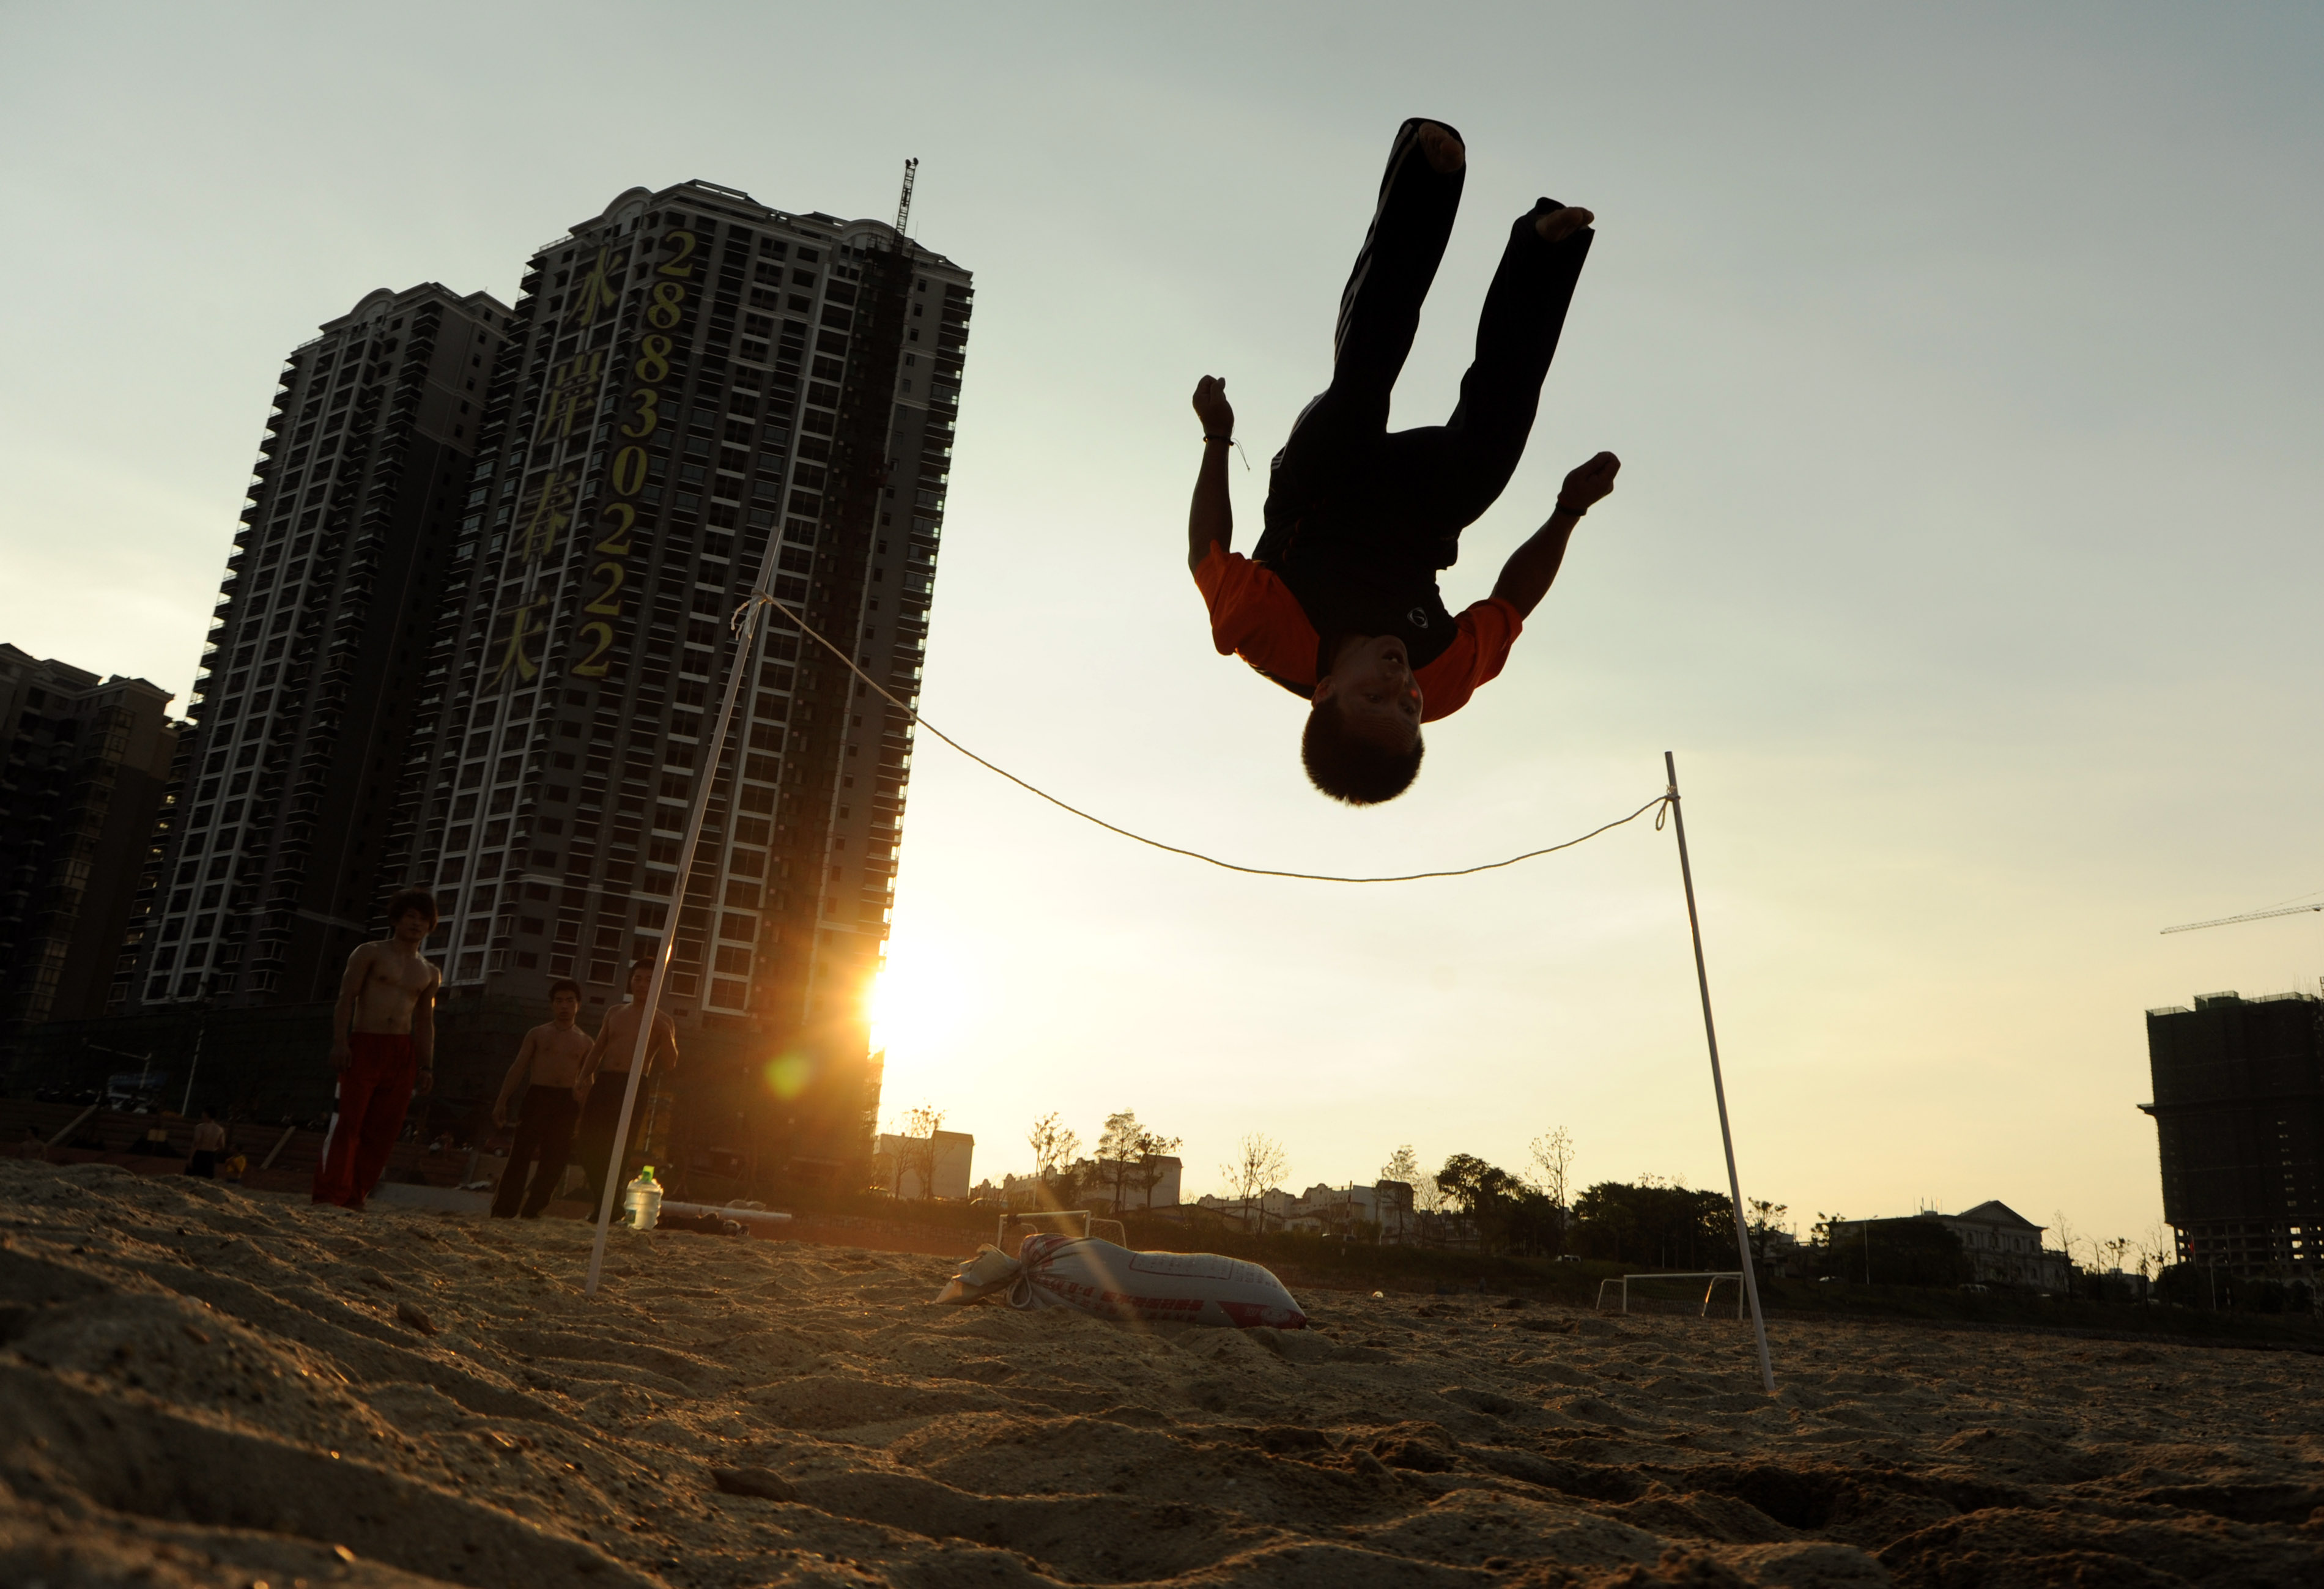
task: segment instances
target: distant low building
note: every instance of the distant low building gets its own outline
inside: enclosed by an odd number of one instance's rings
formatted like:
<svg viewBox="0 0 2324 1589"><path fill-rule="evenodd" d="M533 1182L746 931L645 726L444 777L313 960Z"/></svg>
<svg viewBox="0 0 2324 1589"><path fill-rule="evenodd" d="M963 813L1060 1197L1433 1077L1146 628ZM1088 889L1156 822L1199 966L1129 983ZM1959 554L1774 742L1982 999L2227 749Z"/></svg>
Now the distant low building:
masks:
<svg viewBox="0 0 2324 1589"><path fill-rule="evenodd" d="M1093 1210L1114 1214L1176 1207L1181 1200L1183 1161L1176 1156L1158 1155L1141 1159L1084 1159L1072 1167L1083 1193L1083 1202Z"/></svg>
<svg viewBox="0 0 2324 1589"><path fill-rule="evenodd" d="M1950 1231L1960 1241L1974 1282L2014 1286L2045 1291L2063 1290L2068 1285L2071 1263L2066 1253L2043 1247L2041 1237L2046 1227L2029 1222L2000 1201L1987 1200L1955 1215L1925 1209L1917 1217ZM1832 1249L1842 1251L1884 1225L1897 1225L1901 1220L1837 1220L1829 1226L1828 1242Z"/></svg>
<svg viewBox="0 0 2324 1589"><path fill-rule="evenodd" d="M2045 1227L2028 1221L1998 1200L1988 1200L1955 1215L1932 1212L1922 1215L1945 1226L1961 1241L1976 1281L2024 1286L2042 1290L2064 1290L2069 1280L2070 1261L2064 1252L2044 1248L2041 1240Z"/></svg>
<svg viewBox="0 0 2324 1589"><path fill-rule="evenodd" d="M1243 1199L1208 1193L1195 1199L1194 1206L1211 1212L1235 1224L1248 1224L1252 1229L1282 1230L1294 1217L1300 1201L1284 1188L1269 1187L1247 1205Z"/></svg>
<svg viewBox="0 0 2324 1589"><path fill-rule="evenodd" d="M884 1132L878 1135L873 1167L874 1185L902 1200L938 1199L967 1201L974 1139L971 1133L938 1131L930 1138L903 1136ZM933 1172L925 1175L933 1159Z"/></svg>

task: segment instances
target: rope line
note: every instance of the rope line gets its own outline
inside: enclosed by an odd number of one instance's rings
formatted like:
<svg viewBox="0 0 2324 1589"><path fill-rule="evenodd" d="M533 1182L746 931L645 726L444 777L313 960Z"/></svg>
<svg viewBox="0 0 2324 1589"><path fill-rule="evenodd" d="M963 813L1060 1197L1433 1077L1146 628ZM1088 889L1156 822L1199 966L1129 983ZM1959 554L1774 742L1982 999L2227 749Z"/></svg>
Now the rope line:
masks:
<svg viewBox="0 0 2324 1589"><path fill-rule="evenodd" d="M1247 866L1152 838L1122 827L1070 804L972 751L938 729L866 672L851 655L809 625L799 613L770 595L759 594L744 603L732 620L738 632L751 609L761 603L775 607L895 708L957 753L1053 806L1114 834L1147 846L1246 875L1341 883L1391 883L1466 876L1507 867L1576 846L1610 830L1634 821L1652 808L1658 811L1655 827L1662 827L1661 811L1673 799L1668 791L1661 792L1631 812L1570 840L1497 861L1462 868L1382 876L1359 877L1314 873Z"/></svg>

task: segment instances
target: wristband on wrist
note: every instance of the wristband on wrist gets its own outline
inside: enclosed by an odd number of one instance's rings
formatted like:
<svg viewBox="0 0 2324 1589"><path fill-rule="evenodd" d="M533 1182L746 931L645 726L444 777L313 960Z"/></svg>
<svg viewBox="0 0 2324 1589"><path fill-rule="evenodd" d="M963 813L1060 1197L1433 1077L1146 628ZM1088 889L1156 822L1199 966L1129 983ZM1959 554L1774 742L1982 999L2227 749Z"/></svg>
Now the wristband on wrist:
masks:
<svg viewBox="0 0 2324 1589"><path fill-rule="evenodd" d="M1248 456L1231 436L1205 433L1203 439L1205 444L1216 443L1234 447L1237 452L1241 455L1246 469L1250 468Z"/></svg>

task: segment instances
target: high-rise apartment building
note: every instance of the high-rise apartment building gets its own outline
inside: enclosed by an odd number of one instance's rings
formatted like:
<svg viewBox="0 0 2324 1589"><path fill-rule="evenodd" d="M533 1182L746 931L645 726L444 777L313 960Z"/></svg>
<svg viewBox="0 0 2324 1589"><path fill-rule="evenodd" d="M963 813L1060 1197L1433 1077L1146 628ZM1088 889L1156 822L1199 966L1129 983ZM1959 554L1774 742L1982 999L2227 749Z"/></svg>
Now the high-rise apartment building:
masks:
<svg viewBox="0 0 2324 1589"><path fill-rule="evenodd" d="M104 1010L169 777L180 726L166 716L170 694L140 679L99 677L56 661L36 660L13 645L0 644L0 1036L35 1023L97 1017Z"/></svg>
<svg viewBox="0 0 2324 1589"><path fill-rule="evenodd" d="M2324 1001L2295 993L2250 1000L2225 992L2198 997L2192 1005L2146 1012L2153 1102L2141 1106L2157 1123L2164 1219L2175 1229L2179 1260L2247 1275L2324 1270Z"/></svg>
<svg viewBox="0 0 2324 1589"><path fill-rule="evenodd" d="M401 292L377 290L289 356L223 581L188 732L179 744L172 807L145 881L144 910L122 956L113 1007L122 1012L205 1000L226 1006L300 1002L333 997L346 957L378 917L382 851L470 464L509 312L487 294L459 295L429 282Z"/></svg>
<svg viewBox="0 0 2324 1589"><path fill-rule="evenodd" d="M688 1053L678 1129L702 1173L796 1180L869 1162L877 1083L863 1003L883 950L912 741L911 725L782 616L770 614L752 654L737 659L730 621L774 559L770 590L905 701L918 695L972 296L968 273L879 223L775 211L737 190L697 181L655 192L633 188L528 263L448 554L450 578L423 662L382 882L431 885L446 912L437 939L454 1012L517 1000L537 1011L552 976L582 981L593 1006L619 1001L625 965L675 935L669 1002ZM748 671L724 757L709 744L721 691L734 666ZM677 874L687 815L708 778L707 824L691 877Z"/></svg>

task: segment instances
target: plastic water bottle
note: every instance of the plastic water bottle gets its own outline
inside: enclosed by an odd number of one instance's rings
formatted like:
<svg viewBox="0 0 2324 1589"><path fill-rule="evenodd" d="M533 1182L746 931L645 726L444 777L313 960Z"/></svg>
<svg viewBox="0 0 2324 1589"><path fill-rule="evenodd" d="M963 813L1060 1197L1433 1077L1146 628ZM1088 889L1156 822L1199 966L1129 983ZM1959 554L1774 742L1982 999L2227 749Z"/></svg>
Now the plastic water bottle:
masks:
<svg viewBox="0 0 2324 1589"><path fill-rule="evenodd" d="M650 1232L655 1228L664 1195L663 1189L655 1178L653 1166L643 1166L638 1178L629 1184L625 1190L624 1206L631 1228L641 1233Z"/></svg>

